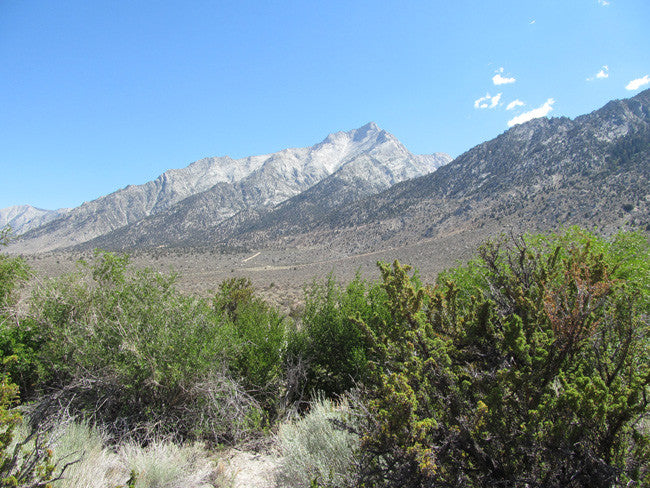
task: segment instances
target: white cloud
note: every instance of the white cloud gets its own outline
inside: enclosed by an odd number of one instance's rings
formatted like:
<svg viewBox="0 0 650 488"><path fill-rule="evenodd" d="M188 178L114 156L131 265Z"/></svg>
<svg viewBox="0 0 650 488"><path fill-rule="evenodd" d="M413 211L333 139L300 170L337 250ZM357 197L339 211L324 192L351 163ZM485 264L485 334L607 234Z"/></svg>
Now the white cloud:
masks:
<svg viewBox="0 0 650 488"><path fill-rule="evenodd" d="M536 23L536 20L534 19L530 21L529 24L531 24L531 25Z"/></svg>
<svg viewBox="0 0 650 488"><path fill-rule="evenodd" d="M492 79L495 85L499 85L513 83L517 80L514 78L510 78L504 77L499 74L496 74Z"/></svg>
<svg viewBox="0 0 650 488"><path fill-rule="evenodd" d="M587 78L587 81L592 81L596 79L604 79L609 77L609 69L607 65L603 65L599 72L595 75L591 77Z"/></svg>
<svg viewBox="0 0 650 488"><path fill-rule="evenodd" d="M506 108L506 110L511 110L519 106L524 106L525 104L524 102L518 99L516 99L508 104Z"/></svg>
<svg viewBox="0 0 650 488"><path fill-rule="evenodd" d="M552 111L552 106L555 102L554 98L549 98L543 105L539 107L524 113L511 119L507 124L509 127L529 121L533 119L545 116Z"/></svg>
<svg viewBox="0 0 650 488"><path fill-rule="evenodd" d="M610 4L611 3L607 0L598 0L598 4L602 6L609 6Z"/></svg>
<svg viewBox="0 0 650 488"><path fill-rule="evenodd" d="M495 108L498 104L500 100L502 93L498 93L496 96L491 96L488 92L485 96L480 98L474 101L474 107L478 109Z"/></svg>
<svg viewBox="0 0 650 488"><path fill-rule="evenodd" d="M636 90L642 86L643 86L650 83L650 77L649 75L645 75L644 77L636 79L633 80L628 83L625 88L628 90Z"/></svg>
<svg viewBox="0 0 650 488"><path fill-rule="evenodd" d="M497 74L492 78L493 82L495 85L499 85L513 83L517 80L513 77L510 78L502 76L503 71L504 73L504 68L502 67L496 71Z"/></svg>

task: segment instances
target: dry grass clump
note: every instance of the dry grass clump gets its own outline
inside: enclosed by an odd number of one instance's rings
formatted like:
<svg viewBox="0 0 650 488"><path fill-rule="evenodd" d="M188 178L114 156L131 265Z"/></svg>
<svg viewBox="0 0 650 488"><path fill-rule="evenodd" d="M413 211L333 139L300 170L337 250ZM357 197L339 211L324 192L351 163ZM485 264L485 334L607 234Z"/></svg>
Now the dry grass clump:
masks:
<svg viewBox="0 0 650 488"><path fill-rule="evenodd" d="M280 486L288 488L310 486L316 481L320 487L353 486L355 461L359 445L359 437L343 426L352 421L352 410L345 400L337 404L328 399L320 398L313 403L310 412L297 421L291 421L281 425L279 431L279 445L283 457L278 472L277 481Z"/></svg>
<svg viewBox="0 0 650 488"><path fill-rule="evenodd" d="M56 482L53 488L91 488L126 487L130 480L135 479L135 488L219 488L229 486L221 474L215 459L200 445L180 445L164 440L156 440L143 447L133 442L128 442L116 447L109 446L109 440L104 432L84 422L71 422L62 426L54 433L52 445L55 453L55 459L66 462L72 459L80 459L77 463L69 467L65 474L65 478Z"/></svg>
<svg viewBox="0 0 650 488"><path fill-rule="evenodd" d="M104 432L91 426L84 422L79 423L71 421L60 426L53 436L52 447L55 453L55 459L59 462L76 460L77 462L69 467L63 479L57 482L54 487L67 488L85 487L90 488L108 486L120 486L128 480L129 474L120 463L118 457L108 446L108 438Z"/></svg>
<svg viewBox="0 0 650 488"><path fill-rule="evenodd" d="M128 443L120 447L118 454L121 464L127 468L129 473L135 472L137 476L136 488L175 488L210 487L215 486L216 466L202 447L195 445L182 446L166 441L156 441L143 448L133 443Z"/></svg>

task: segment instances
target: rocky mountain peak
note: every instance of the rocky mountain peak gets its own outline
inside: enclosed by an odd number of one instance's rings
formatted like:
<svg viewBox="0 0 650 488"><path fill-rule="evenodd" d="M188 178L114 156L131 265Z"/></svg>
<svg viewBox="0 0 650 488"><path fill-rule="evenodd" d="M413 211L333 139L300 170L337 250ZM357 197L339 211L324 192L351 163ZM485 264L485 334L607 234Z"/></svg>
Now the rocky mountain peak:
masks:
<svg viewBox="0 0 650 488"><path fill-rule="evenodd" d="M13 233L17 235L21 234L45 224L65 214L69 209L48 210L38 208L28 205L19 205L6 208L0 209L0 228L7 226L11 227Z"/></svg>
<svg viewBox="0 0 650 488"><path fill-rule="evenodd" d="M14 247L21 252L36 252L78 245L123 228L136 225L140 232L156 232L174 225L187 229L215 225L243 211L271 207L300 194L330 177L347 181L346 186L337 190L343 200L377 192L397 182L428 173L451 159L446 155L414 156L394 136L370 122L362 127L345 132L332 133L320 143L310 147L286 149L275 153L234 159L227 156L204 158L182 168L167 171L154 180L142 185L132 185L78 207L67 214L27 233ZM363 191L350 192L349 188L366 179ZM143 224L144 219L149 219L149 224Z"/></svg>
<svg viewBox="0 0 650 488"><path fill-rule="evenodd" d="M353 135L353 139L355 142L359 142L369 138L370 137L376 138L380 133L385 132L380 129L374 122L370 122L355 130L351 131Z"/></svg>

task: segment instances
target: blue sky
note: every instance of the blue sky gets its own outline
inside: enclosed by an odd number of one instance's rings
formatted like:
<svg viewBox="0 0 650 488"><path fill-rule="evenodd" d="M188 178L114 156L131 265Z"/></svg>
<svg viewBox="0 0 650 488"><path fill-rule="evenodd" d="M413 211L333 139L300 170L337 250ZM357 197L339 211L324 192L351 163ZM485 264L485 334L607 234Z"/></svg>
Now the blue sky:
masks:
<svg viewBox="0 0 650 488"><path fill-rule="evenodd" d="M372 120L396 136L414 153L449 152L453 157L507 130L510 125L534 115L573 117L597 109L611 99L629 97L650 86L649 2L645 0L479 1L245 1L1 0L0 13L0 208L23 203L50 209L77 205L130 184L142 184L169 169L182 167L202 157L229 155L234 158L315 144L331 132L356 128Z"/></svg>

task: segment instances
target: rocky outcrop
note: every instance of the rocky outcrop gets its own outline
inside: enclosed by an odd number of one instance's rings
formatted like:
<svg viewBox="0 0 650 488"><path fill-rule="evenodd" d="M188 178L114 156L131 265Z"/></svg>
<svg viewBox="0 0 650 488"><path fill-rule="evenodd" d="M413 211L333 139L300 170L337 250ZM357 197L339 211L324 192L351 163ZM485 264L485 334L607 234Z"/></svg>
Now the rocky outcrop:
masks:
<svg viewBox="0 0 650 488"><path fill-rule="evenodd" d="M28 205L21 205L0 209L0 229L6 226L10 227L13 235L19 235L45 224L67 213L70 209L47 210L38 208Z"/></svg>
<svg viewBox="0 0 650 488"><path fill-rule="evenodd" d="M307 190L345 167L358 167L374 191L382 190L398 181L428 173L452 159L446 155L414 156L391 134L370 123L358 129L332 134L320 143L309 148L286 149L276 153L234 160L228 157L202 159L182 169L170 170L153 181L140 185L132 185L73 209L59 218L26 233L8 249L15 252L37 252L74 246L87 247L126 248L163 245L189 241L243 211L270 208ZM370 166L355 162L365 158L374 161Z"/></svg>

